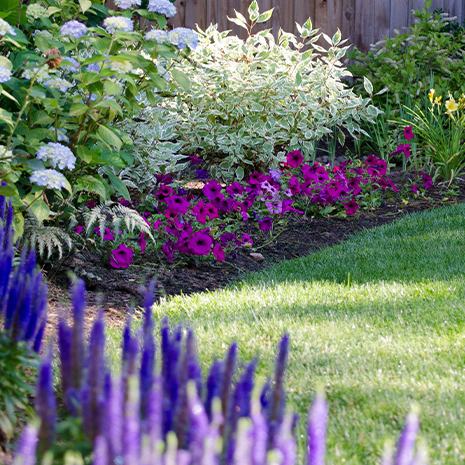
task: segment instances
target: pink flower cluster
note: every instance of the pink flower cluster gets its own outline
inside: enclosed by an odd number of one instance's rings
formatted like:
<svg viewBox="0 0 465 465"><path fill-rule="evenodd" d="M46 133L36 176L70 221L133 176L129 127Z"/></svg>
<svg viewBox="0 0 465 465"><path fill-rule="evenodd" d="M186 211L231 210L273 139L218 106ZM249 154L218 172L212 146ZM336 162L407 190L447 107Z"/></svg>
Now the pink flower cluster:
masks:
<svg viewBox="0 0 465 465"><path fill-rule="evenodd" d="M271 234L277 221L287 214L298 214L331 206L345 212L349 216L356 214L366 193L376 190L398 190L387 174L387 162L371 154L363 163L345 162L335 166L325 165L319 163L305 164L303 155L298 149L287 154L286 160L279 169L273 169L267 173L255 171L243 182L235 181L229 184L223 184L216 180L206 180L200 184L201 189L177 187L172 177L168 175L157 176L157 184L152 197L137 206L150 227L162 253L170 264L178 256L212 256L216 261L223 262L229 253L240 247L250 247L254 244L253 236ZM110 252L110 266L119 269L128 268L134 259L134 249L121 241L137 242L140 253L145 253L149 244L146 235L142 233L136 238L127 238L110 230L104 230L103 241L114 241L120 244ZM200 157L193 157L192 163L196 168L202 162ZM94 231L99 236L101 231Z"/></svg>

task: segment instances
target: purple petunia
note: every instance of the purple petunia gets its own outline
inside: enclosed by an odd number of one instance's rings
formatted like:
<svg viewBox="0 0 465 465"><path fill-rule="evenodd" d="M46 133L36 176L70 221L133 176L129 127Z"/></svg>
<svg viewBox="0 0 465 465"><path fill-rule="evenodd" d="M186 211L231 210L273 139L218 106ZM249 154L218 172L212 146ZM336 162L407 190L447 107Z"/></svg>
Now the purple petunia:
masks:
<svg viewBox="0 0 465 465"><path fill-rule="evenodd" d="M208 255L210 252L213 244L213 240L211 236L206 232L198 231L193 234L190 238L188 244L190 249L194 255Z"/></svg>
<svg viewBox="0 0 465 465"><path fill-rule="evenodd" d="M132 264L134 255L134 251L129 247L124 244L120 244L117 248L112 250L109 263L112 268L117 269L126 269Z"/></svg>

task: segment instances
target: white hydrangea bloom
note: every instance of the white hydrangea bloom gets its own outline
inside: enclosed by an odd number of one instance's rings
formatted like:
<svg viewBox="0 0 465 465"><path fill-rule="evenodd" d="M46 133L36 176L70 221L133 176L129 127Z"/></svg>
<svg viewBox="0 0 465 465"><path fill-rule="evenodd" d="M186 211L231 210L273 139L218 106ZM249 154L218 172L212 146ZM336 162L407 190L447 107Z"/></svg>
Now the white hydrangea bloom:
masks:
<svg viewBox="0 0 465 465"><path fill-rule="evenodd" d="M191 49L195 49L198 44L198 36L196 32L191 29L182 27L178 27L169 32L168 35L169 41L174 45L180 49L183 49L187 47Z"/></svg>
<svg viewBox="0 0 465 465"><path fill-rule="evenodd" d="M129 32L133 31L133 23L131 19L121 16L113 16L105 19L103 25L106 30L110 33L121 32Z"/></svg>
<svg viewBox="0 0 465 465"><path fill-rule="evenodd" d="M147 6L148 11L154 12L165 16L168 18L174 17L176 14L176 8L174 4L168 0L149 0L148 7Z"/></svg>
<svg viewBox="0 0 465 465"><path fill-rule="evenodd" d="M9 81L12 75L11 71L9 68L0 65L0 84Z"/></svg>
<svg viewBox="0 0 465 465"><path fill-rule="evenodd" d="M49 15L47 9L43 6L38 3L33 3L29 5L28 5L26 10L26 14L28 18L34 20L42 18L48 18Z"/></svg>
<svg viewBox="0 0 465 465"><path fill-rule="evenodd" d="M163 43L168 42L168 34L166 31L157 29L152 29L146 33L145 38L147 40L153 40L159 43Z"/></svg>
<svg viewBox="0 0 465 465"><path fill-rule="evenodd" d="M64 79L55 77L55 78L48 79L44 81L44 85L49 88L56 89L63 93L73 86L73 84L68 81Z"/></svg>
<svg viewBox="0 0 465 465"><path fill-rule="evenodd" d="M6 146L2 145L0 145L0 159L11 159L13 156L13 154L11 150L8 150Z"/></svg>
<svg viewBox="0 0 465 465"><path fill-rule="evenodd" d="M36 154L36 158L45 162L49 162L54 168L64 169L68 169L72 170L75 168L76 158L72 152L69 148L59 143L50 142L40 148Z"/></svg>
<svg viewBox="0 0 465 465"><path fill-rule="evenodd" d="M26 79L30 79L35 78L37 82L41 83L48 79L50 77L49 72L48 66L44 66L40 68L37 68L27 69L23 72L22 77Z"/></svg>
<svg viewBox="0 0 465 465"><path fill-rule="evenodd" d="M117 7L124 10L127 9L142 5L141 4L141 0L115 0L115 2L114 2Z"/></svg>
<svg viewBox="0 0 465 465"><path fill-rule="evenodd" d="M42 169L34 171L30 177L30 180L33 184L51 189L55 189L59 190L67 186L67 180L63 174L53 169Z"/></svg>
<svg viewBox="0 0 465 465"><path fill-rule="evenodd" d="M0 18L0 37L4 36L7 34L9 34L14 36L17 34L16 33L10 24L8 23L4 20Z"/></svg>

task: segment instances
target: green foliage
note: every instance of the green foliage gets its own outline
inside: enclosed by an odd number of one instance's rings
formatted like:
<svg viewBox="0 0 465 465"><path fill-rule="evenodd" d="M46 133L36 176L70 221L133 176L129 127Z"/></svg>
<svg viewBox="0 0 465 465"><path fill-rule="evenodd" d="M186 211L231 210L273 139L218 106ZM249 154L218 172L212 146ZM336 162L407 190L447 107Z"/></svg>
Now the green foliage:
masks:
<svg viewBox="0 0 465 465"><path fill-rule="evenodd" d="M363 87L363 82L366 77L373 83L374 91L382 93L373 97L375 103L383 109L387 106L402 105L412 106L418 99L422 99L431 87L435 87L439 92L464 92L465 82L463 78L465 71L465 28L458 26L454 19L438 12L429 13L428 2L424 9L416 12L416 21L408 31L400 34L374 45L367 53L356 50L350 53L351 63L349 68L356 80L356 88L359 92Z"/></svg>
<svg viewBox="0 0 465 465"><path fill-rule="evenodd" d="M9 0L3 16L13 27L13 34L0 35L0 65L11 71L12 77L0 84L0 179L8 183L9 195L13 196L18 235L22 235L25 214L32 215L40 225L51 220L56 224L67 223L76 206L87 199L90 194L106 202L112 195L129 198L128 188L117 173L133 164L133 159L128 150L133 142L118 121L129 118L142 107L138 96L142 93L152 102L156 101L159 89L168 90L176 85L162 78L157 67L157 60L171 58L179 55L174 45L145 39L143 31L137 30L139 15L161 28L166 27L166 17L143 10L112 11L106 8L102 1L44 0L27 6L18 0ZM37 159L36 153L47 144L59 142L69 148L76 159L75 167L59 168L63 171L59 187L43 186L31 181L30 175L40 169L58 168L49 160ZM134 23L134 31L119 30L115 32L103 28L103 20L123 16ZM60 32L61 25L70 20L76 20L87 26L87 31L82 37L74 38Z"/></svg>
<svg viewBox="0 0 465 465"><path fill-rule="evenodd" d="M175 121L176 138L183 143L183 153L200 152L215 176L226 178L238 177L255 168L268 168L283 160L285 151L300 148L307 157L313 157L319 140L337 138L342 142L347 133L355 137L361 132L360 125L362 121L373 121L379 112L370 103L370 99L358 97L342 80L351 75L341 62L347 49L339 31L331 38L313 28L310 20L299 28L299 37L281 30L276 41L269 30L254 32L254 25L270 20L272 11L261 13L255 1L249 7L249 21L239 13L231 21L248 31L248 38L244 41L226 32L219 32L215 25L200 33L200 44L187 60L175 66L179 73L190 78L190 86L179 86L174 99L165 99L162 106L167 110L148 124L156 126L162 121ZM327 49L319 45L320 38L329 44Z"/></svg>
<svg viewBox="0 0 465 465"><path fill-rule="evenodd" d="M34 375L38 365L38 358L24 343L16 343L0 331L0 445L4 439L11 439L15 432L15 428L21 416L29 415L32 411L30 403L30 398L34 391Z"/></svg>
<svg viewBox="0 0 465 465"><path fill-rule="evenodd" d="M463 173L465 169L465 95L456 101L451 95L445 102L442 96L435 96L435 91L431 90L429 95L430 99L430 107L426 109L419 105L413 108L406 108L406 118L401 120L402 125L408 124L412 125L417 139L418 150L416 156L422 157L422 161L425 166L432 166L437 176L451 182Z"/></svg>

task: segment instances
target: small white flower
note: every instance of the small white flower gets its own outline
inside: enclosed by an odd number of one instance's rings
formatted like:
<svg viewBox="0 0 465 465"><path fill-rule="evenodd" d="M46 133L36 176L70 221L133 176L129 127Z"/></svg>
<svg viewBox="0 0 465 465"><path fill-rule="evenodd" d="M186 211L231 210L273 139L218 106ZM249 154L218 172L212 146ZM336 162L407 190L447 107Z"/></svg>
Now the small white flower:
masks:
<svg viewBox="0 0 465 465"><path fill-rule="evenodd" d="M71 37L77 39L82 37L87 34L88 29L86 25L80 22L75 20L71 20L63 24L60 30L61 35L65 37Z"/></svg>
<svg viewBox="0 0 465 465"><path fill-rule="evenodd" d="M34 171L30 177L30 180L33 184L51 189L55 189L59 190L67 186L67 180L63 174L53 169L42 169Z"/></svg>
<svg viewBox="0 0 465 465"><path fill-rule="evenodd" d="M180 49L183 49L187 47L191 49L195 49L198 45L198 36L196 32L188 28L178 27L169 32L168 35L169 41L174 45Z"/></svg>
<svg viewBox="0 0 465 465"><path fill-rule="evenodd" d="M176 16L176 9L175 5L168 0L150 0L147 9L149 11L161 14L169 18Z"/></svg>
<svg viewBox="0 0 465 465"><path fill-rule="evenodd" d="M110 33L121 32L129 32L133 31L133 23L131 19L121 16L113 16L105 19L103 25L106 30Z"/></svg>
<svg viewBox="0 0 465 465"><path fill-rule="evenodd" d="M16 33L10 24L8 23L4 20L0 18L0 37L4 36L7 34L9 34L14 36L17 34Z"/></svg>
<svg viewBox="0 0 465 465"><path fill-rule="evenodd" d="M114 2L117 7L124 10L135 7L136 6L140 6L141 4L141 0L115 0L115 2Z"/></svg>
<svg viewBox="0 0 465 465"><path fill-rule="evenodd" d="M68 169L72 170L75 168L76 158L72 152L69 148L59 143L50 142L40 148L36 154L36 158L45 162L49 162L54 168L64 169Z"/></svg>
<svg viewBox="0 0 465 465"><path fill-rule="evenodd" d="M9 68L0 65L0 84L9 81L12 75L11 71Z"/></svg>
<svg viewBox="0 0 465 465"><path fill-rule="evenodd" d="M165 31L157 29L152 29L146 33L145 38L147 40L153 40L159 43L163 43L168 42L168 33Z"/></svg>

